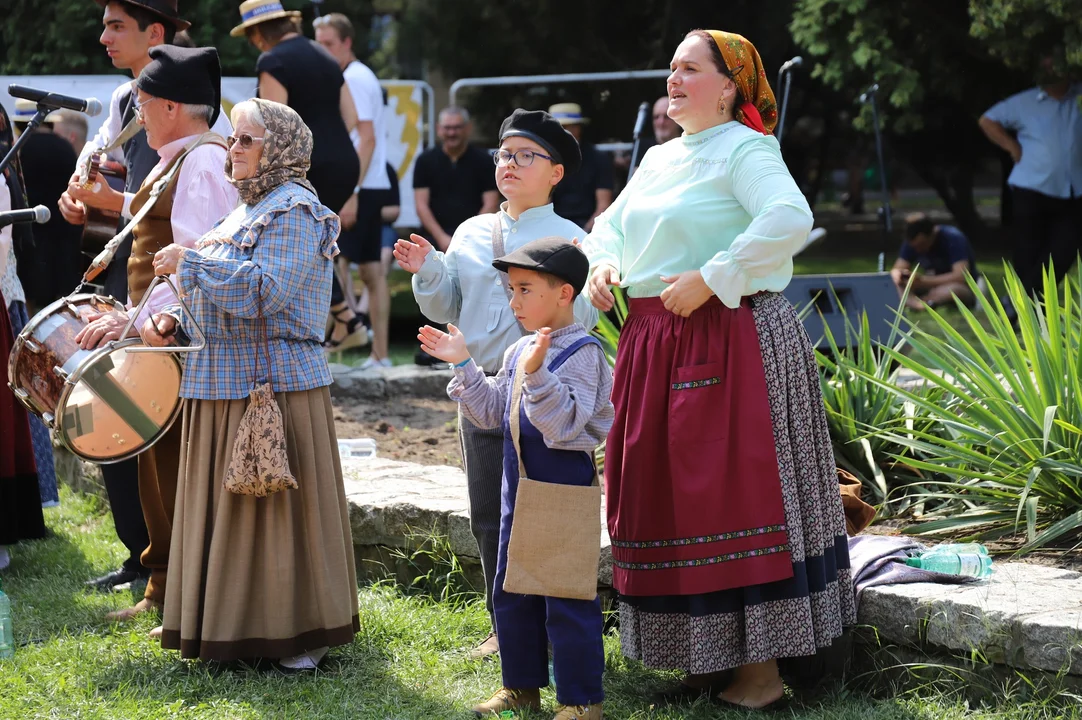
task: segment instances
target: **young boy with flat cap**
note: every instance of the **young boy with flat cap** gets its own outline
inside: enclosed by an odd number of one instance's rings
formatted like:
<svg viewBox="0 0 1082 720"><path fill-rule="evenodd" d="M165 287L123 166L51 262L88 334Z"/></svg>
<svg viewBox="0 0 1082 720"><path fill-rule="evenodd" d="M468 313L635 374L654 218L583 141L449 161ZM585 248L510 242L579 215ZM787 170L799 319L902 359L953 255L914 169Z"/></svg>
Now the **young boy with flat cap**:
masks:
<svg viewBox="0 0 1082 720"><path fill-rule="evenodd" d="M506 275L493 268L492 261L537 239L553 236L571 238L585 236L577 225L555 214L551 198L554 188L581 166L581 155L577 141L548 112L517 109L501 124L499 149L494 157L496 184L506 200L497 212L478 215L459 225L446 252L436 251L420 234L398 240L393 251L400 267L414 274L413 291L422 313L433 322L457 324L473 357L488 375L495 375L507 349L527 333L507 305L510 294ZM500 528L504 437L500 427L479 428L460 412L459 427L468 490L471 530L478 543L486 587L486 603L491 615ZM575 301L575 316L587 330L594 328L599 315L583 295ZM500 651L495 631L470 653L477 659Z"/></svg>
<svg viewBox="0 0 1082 720"><path fill-rule="evenodd" d="M479 428L503 428L504 444L501 517L497 569L493 592L493 604L502 663L503 687L488 701L473 708L478 716L522 709L540 710L540 688L548 686L548 646L551 641L558 707L555 720L599 720L602 716L604 657L602 639L602 618L599 599L581 600L511 593L502 589L508 566L508 548L521 469L510 427L512 407L508 400L517 382L523 382L519 433L526 476L537 481L587 486L594 482L595 471L592 454L612 426L614 411L610 399L612 372L600 345L574 317L574 304L587 280L590 265L584 253L573 243L559 237L544 237L492 261L493 268L507 273L512 294L509 305L519 323L530 333L505 351L502 366L495 377L487 377L472 359L464 335L453 325L448 325L449 334L425 325L418 336L426 353L455 365L448 391L470 421Z"/></svg>

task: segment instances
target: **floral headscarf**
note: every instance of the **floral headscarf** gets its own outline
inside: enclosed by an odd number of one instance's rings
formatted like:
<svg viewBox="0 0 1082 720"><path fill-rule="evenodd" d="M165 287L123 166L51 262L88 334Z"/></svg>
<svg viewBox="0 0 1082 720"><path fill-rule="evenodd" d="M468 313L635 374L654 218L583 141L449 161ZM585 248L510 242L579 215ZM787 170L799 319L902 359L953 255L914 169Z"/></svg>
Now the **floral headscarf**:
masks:
<svg viewBox="0 0 1082 720"><path fill-rule="evenodd" d="M315 189L306 178L313 147L313 137L311 131L296 112L286 105L262 99L254 99L250 101L257 105L267 130L257 172L254 176L241 180L232 179L232 158L227 154L225 169L229 182L235 186L242 201L252 206L272 190L289 182L295 182L315 193Z"/></svg>
<svg viewBox="0 0 1082 720"><path fill-rule="evenodd" d="M734 111L736 120L764 134L770 134L777 123L777 109L774 95L770 87L761 59L754 45L741 35L717 30L707 30L720 50L732 78L737 85L745 102Z"/></svg>

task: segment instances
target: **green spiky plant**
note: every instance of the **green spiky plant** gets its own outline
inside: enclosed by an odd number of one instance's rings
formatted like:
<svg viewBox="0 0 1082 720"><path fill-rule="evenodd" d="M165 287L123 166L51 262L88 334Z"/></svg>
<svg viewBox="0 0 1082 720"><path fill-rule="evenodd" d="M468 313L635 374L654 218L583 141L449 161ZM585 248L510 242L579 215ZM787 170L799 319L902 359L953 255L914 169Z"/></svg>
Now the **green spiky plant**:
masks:
<svg viewBox="0 0 1082 720"><path fill-rule="evenodd" d="M1058 289L1052 268L1045 270L1042 302L1027 295L1015 273L1008 266L1005 276L1008 307L993 293L984 293L970 277L968 281L985 322L961 302L955 303L963 321L959 329L941 313L930 309L927 330L910 322L901 337L914 350L909 356L892 347L883 350L900 366L920 376L926 385L941 389L941 399L895 386L874 373L857 370L866 380L913 404L936 421L936 429L916 428L906 434L890 427L876 434L906 449L894 457L938 477L915 492L935 512L909 531L914 534L960 534L983 541L1024 534L1023 552L1044 546L1077 544L1082 533L1082 354L1078 351L1082 330L1082 269L1074 271ZM1017 320L1013 320L1008 306L1014 308Z"/></svg>

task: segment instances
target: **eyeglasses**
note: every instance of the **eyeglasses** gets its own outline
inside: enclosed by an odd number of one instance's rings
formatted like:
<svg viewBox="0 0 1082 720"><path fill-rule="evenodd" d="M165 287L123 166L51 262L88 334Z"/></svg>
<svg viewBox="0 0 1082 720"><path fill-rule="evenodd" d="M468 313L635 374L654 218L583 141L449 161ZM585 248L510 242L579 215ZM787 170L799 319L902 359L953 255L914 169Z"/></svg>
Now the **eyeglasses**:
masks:
<svg viewBox="0 0 1082 720"><path fill-rule="evenodd" d="M140 104L137 98L133 99L133 105L135 116L141 119L144 115L144 108L151 103L162 98L157 97L153 97Z"/></svg>
<svg viewBox="0 0 1082 720"><path fill-rule="evenodd" d="M239 142L241 148L246 150L252 147L253 143L261 143L265 141L265 137L255 137L247 133L243 133L238 136L230 136L226 138L227 146L228 148L232 148L235 144Z"/></svg>
<svg viewBox="0 0 1082 720"><path fill-rule="evenodd" d="M504 166L508 165L513 161L519 167L528 167L532 165L535 157L539 157L553 162L553 157L535 151L523 149L513 153L503 150L496 151L493 156L493 161L496 166Z"/></svg>

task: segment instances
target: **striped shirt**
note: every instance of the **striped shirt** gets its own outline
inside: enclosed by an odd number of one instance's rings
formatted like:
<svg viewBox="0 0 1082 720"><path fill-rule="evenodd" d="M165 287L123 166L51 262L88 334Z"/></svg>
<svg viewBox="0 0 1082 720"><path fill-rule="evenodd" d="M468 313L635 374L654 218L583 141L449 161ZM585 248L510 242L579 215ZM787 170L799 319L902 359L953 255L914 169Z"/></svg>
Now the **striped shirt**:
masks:
<svg viewBox="0 0 1082 720"><path fill-rule="evenodd" d="M606 437L614 419L614 409L610 399L612 384L612 371L601 349L593 343L579 349L553 374L547 367L562 351L587 334L583 325L576 323L551 333L551 343L542 368L525 376L523 402L528 419L541 433L549 449L593 451ZM456 367L448 389L449 396L460 403L464 415L479 428L499 428L506 416L514 358L519 347L532 343L535 336L529 335L519 340L505 352L501 369L495 377L487 377L473 360L463 367Z"/></svg>
<svg viewBox="0 0 1082 720"><path fill-rule="evenodd" d="M198 252L186 251L178 264L176 276L181 294L188 295L188 305L207 338L207 348L188 357L181 386L181 397L204 399L242 399L268 375L259 337L260 287L269 349L270 379L275 392L303 391L330 385L332 379L322 347L326 315L330 302L333 265L340 225L337 215L318 202L316 195L292 182L273 190L254 206L242 205L197 242ZM176 305L169 314L179 315Z"/></svg>

